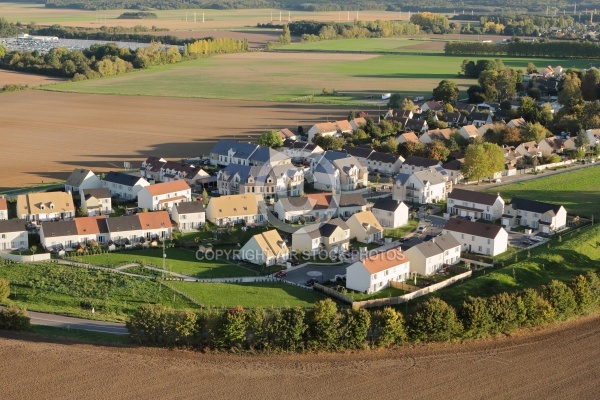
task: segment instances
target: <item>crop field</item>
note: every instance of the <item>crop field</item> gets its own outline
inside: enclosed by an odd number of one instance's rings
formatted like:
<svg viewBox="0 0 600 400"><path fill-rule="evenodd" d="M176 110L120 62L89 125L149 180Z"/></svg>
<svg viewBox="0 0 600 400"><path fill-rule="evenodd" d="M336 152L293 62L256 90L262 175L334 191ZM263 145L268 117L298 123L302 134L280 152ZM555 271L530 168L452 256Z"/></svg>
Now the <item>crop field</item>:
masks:
<svg viewBox="0 0 600 400"><path fill-rule="evenodd" d="M277 50L294 51L332 51L355 52L380 52L401 53L405 52L418 53L443 53L445 41L441 40L433 40L426 38L388 37L390 38L363 38L351 39L327 40L315 42L296 43L276 48Z"/></svg>
<svg viewBox="0 0 600 400"><path fill-rule="evenodd" d="M191 308L196 306L180 295L154 281L117 274L68 266L46 264L40 265L15 264L0 267L0 277L11 281L11 295L7 303L21 306L33 311L47 312L76 317L91 318L91 307L96 309L92 318L113 321L123 321L143 303L161 303L178 309Z"/></svg>
<svg viewBox="0 0 600 400"><path fill-rule="evenodd" d="M494 193L500 192L504 200L508 201L513 197L522 197L527 199L538 200L561 204L566 208L568 214L590 217L594 214L597 219L600 215L600 167L595 166L536 179L529 180L495 188L487 192Z"/></svg>
<svg viewBox="0 0 600 400"><path fill-rule="evenodd" d="M213 283L175 282L170 282L174 287L205 306L210 307L219 307L223 308L241 306L246 308L267 307L310 307L316 302L325 298L321 293L282 283L241 283L237 284Z"/></svg>
<svg viewBox="0 0 600 400"><path fill-rule="evenodd" d="M64 81L64 79L56 77L51 77L40 75L4 70L0 70L0 87L8 85L24 85L35 86L49 84Z"/></svg>
<svg viewBox="0 0 600 400"><path fill-rule="evenodd" d="M233 265L217 261L202 261L196 259L194 251L182 249L165 249L166 256L165 267L167 271L171 271L200 278L212 278L235 277L255 275L253 271ZM113 267L129 263L137 263L155 266L162 269L162 249L149 249L151 250L134 251L118 253L101 254L81 256L76 257L76 260L90 263L96 265L108 266Z"/></svg>

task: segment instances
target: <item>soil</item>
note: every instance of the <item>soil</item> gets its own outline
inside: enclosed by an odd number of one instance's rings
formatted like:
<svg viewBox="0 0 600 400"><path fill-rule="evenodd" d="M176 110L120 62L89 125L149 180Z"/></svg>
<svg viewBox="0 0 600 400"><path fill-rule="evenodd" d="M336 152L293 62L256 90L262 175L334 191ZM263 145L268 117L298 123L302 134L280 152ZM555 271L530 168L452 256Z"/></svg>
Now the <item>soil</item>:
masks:
<svg viewBox="0 0 600 400"><path fill-rule="evenodd" d="M600 389L600 316L594 316L511 337L457 344L424 345L393 350L336 354L282 355L255 355L207 354L187 351L139 348L109 347L22 339L16 334L3 333L0 339L0 367L3 372L3 383L0 387L0 399L54 398L69 399L93 398L120 399L141 398L284 399L436 399L449 398L472 399L595 399Z"/></svg>
<svg viewBox="0 0 600 400"><path fill-rule="evenodd" d="M39 184L66 178L75 167L91 168L96 173L123 168L123 161L131 162L133 167L139 167L140 163L150 155L157 155L174 160L207 155L216 140L224 138L250 140L267 129L295 128L300 124L307 128L314 123L333 118L342 119L347 116L348 108L338 108L319 105L285 104L220 100L94 95L29 90L0 95L0 106L3 115L2 138L2 172L0 176L0 190Z"/></svg>
<svg viewBox="0 0 600 400"><path fill-rule="evenodd" d="M51 77L33 74L4 70L0 70L0 87L11 84L16 85L24 85L35 86L65 81L64 78Z"/></svg>
<svg viewBox="0 0 600 400"><path fill-rule="evenodd" d="M239 40L247 39L250 48L262 48L266 47L267 42L278 42L281 32L276 31L244 30L173 30L168 32L149 32L149 34L160 36L166 35L173 36L184 39L202 39L207 37L220 38L229 38Z"/></svg>

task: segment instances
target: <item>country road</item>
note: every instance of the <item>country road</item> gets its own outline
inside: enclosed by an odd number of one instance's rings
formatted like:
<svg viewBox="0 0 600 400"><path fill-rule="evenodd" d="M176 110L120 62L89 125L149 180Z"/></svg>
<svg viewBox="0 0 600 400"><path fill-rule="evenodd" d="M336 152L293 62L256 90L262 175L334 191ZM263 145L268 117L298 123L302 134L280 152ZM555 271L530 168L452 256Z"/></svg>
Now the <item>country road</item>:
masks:
<svg viewBox="0 0 600 400"><path fill-rule="evenodd" d="M128 334L128 331L123 323L118 323L101 321L70 317L63 316L52 314L43 313L28 311L28 314L31 319L32 324L63 328L70 329L74 329L119 335L124 335ZM0 305L0 309L5 308Z"/></svg>

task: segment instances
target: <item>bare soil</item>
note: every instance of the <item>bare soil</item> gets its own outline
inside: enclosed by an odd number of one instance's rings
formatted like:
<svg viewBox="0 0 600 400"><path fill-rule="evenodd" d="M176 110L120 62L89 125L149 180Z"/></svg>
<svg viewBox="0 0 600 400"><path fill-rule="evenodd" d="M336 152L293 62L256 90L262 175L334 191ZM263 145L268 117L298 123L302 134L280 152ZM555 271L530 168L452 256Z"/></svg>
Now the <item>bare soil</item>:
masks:
<svg viewBox="0 0 600 400"><path fill-rule="evenodd" d="M168 35L184 39L200 39L208 37L219 38L229 38L239 40L247 39L250 48L262 48L266 47L267 42L277 42L282 32L275 31L244 30L174 30L167 32L148 32L151 34L159 36Z"/></svg>
<svg viewBox="0 0 600 400"><path fill-rule="evenodd" d="M398 350L314 355L250 355L206 354L185 351L141 348L107 347L44 341L30 337L24 341L15 334L3 333L0 339L0 367L3 372L3 383L0 387L0 398L13 400L34 398L93 399L168 398L187 399L207 398L214 399L388 399L392 398L413 399L595 399L600 389L600 316L592 316L581 320L507 338L448 345L428 345L402 348Z"/></svg>
<svg viewBox="0 0 600 400"><path fill-rule="evenodd" d="M3 115L2 132L2 171L0 175L0 190L38 184L66 178L73 169L79 167L91 168L97 173L114 169L122 169L124 160L137 167L148 155L158 155L172 159L207 155L216 140L223 138L250 139L268 129L295 128L299 124L308 126L328 118L346 118L348 109L316 105L288 104L216 100L77 94L31 90L0 95L0 106Z"/></svg>
<svg viewBox="0 0 600 400"><path fill-rule="evenodd" d="M35 86L53 83L57 82L66 81L63 78L51 77L33 74L4 70L0 70L0 87L7 85L24 85Z"/></svg>

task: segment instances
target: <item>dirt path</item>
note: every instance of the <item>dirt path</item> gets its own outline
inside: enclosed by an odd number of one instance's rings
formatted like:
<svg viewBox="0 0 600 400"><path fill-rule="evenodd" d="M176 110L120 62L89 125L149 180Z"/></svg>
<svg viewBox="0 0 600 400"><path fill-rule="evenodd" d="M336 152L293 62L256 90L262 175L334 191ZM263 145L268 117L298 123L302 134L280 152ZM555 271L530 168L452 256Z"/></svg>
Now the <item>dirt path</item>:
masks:
<svg viewBox="0 0 600 400"><path fill-rule="evenodd" d="M515 399L519 398L594 399L600 389L600 315L571 323L554 326L543 331L523 334L515 337L463 344L420 346L393 351L314 355L258 356L217 355L155 349L117 348L25 341L16 336L0 338L0 367L3 372L3 383L0 387L0 399L53 398L70 399L93 398L128 399L132 398L289 399L388 399L392 398L413 399Z"/></svg>

